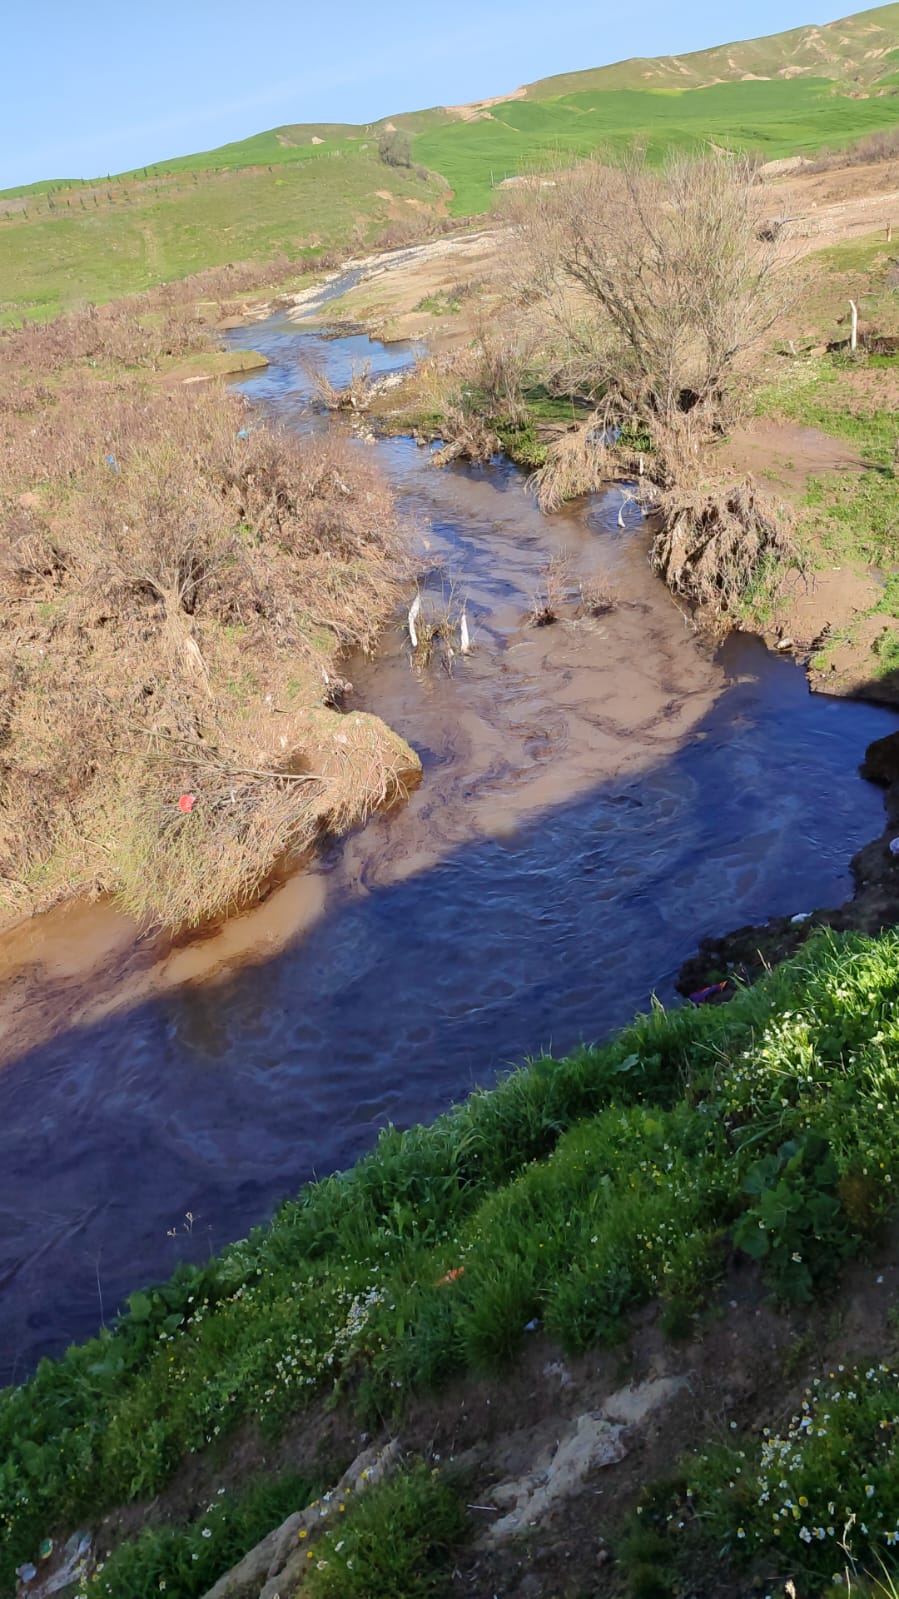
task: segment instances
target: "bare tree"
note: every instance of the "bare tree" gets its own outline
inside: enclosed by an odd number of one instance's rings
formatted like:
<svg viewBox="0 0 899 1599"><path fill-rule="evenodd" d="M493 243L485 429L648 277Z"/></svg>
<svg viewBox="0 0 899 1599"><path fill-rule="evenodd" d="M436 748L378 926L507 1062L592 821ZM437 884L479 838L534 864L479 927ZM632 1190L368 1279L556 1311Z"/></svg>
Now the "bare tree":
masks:
<svg viewBox="0 0 899 1599"><path fill-rule="evenodd" d="M727 156L709 155L693 158L680 154L656 171L635 155L615 166L592 161L530 188L517 216L533 279L566 341L582 383L588 378L595 393L617 396L623 416L639 414L671 426L680 416L700 406L713 426L722 422L732 406L737 378L744 358L771 325L783 304L782 277L776 273L777 246L760 238L751 164Z"/></svg>
<svg viewBox="0 0 899 1599"><path fill-rule="evenodd" d="M615 166L594 161L529 186L517 216L532 286L556 331L556 348L573 384L596 402L592 417L552 445L535 481L544 508L596 487L624 467L640 473L639 501L657 515L651 562L675 591L719 616L751 590L774 594L783 571L796 560L787 515L751 484L716 479L707 444L737 416L749 355L786 305L783 243L761 226L751 164L726 155L680 156L655 171L636 155Z"/></svg>

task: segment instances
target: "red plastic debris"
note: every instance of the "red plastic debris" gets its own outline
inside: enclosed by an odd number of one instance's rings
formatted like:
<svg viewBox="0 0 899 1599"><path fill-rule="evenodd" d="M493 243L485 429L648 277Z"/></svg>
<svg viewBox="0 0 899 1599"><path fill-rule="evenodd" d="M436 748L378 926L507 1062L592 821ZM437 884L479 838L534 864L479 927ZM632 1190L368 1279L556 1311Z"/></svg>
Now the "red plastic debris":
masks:
<svg viewBox="0 0 899 1599"><path fill-rule="evenodd" d="M196 802L196 797L192 794L182 794L179 799L178 804L179 810L183 813L187 813L191 812Z"/></svg>

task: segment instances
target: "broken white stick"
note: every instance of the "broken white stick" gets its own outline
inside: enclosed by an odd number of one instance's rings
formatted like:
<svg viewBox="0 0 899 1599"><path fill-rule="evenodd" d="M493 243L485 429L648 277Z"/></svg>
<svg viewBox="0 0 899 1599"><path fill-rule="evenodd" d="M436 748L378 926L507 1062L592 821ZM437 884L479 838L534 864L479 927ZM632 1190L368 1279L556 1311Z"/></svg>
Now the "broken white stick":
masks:
<svg viewBox="0 0 899 1599"><path fill-rule="evenodd" d="M464 656L470 651L470 638L466 612L463 610L460 621L460 644L461 652Z"/></svg>
<svg viewBox="0 0 899 1599"><path fill-rule="evenodd" d="M418 636L415 624L421 610L421 597L419 592L413 601L408 613L408 626L411 642L413 649L417 649L418 645Z"/></svg>

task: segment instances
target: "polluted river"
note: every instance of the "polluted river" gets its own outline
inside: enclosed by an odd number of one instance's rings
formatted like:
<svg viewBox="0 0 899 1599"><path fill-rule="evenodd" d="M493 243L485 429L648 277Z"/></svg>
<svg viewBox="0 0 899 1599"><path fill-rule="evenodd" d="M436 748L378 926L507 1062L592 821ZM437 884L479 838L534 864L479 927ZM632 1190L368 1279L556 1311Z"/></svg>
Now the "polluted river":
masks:
<svg viewBox="0 0 899 1599"><path fill-rule="evenodd" d="M415 669L400 616L373 658L347 660L348 706L374 710L420 753L424 777L406 801L322 850L255 909L208 936L162 948L107 906L68 906L0 937L0 1382L25 1377L39 1358L95 1331L129 1292L243 1234L309 1177L345 1165L371 1146L381 1125L426 1120L523 1057L601 1037L657 996L673 1003L676 971L704 935L842 900L850 893L849 857L883 827L883 798L856 771L868 742L899 727L898 715L882 707L809 695L801 668L741 635L716 651L701 643L647 563L648 530L617 488L552 516L540 515L520 472L508 465L435 467L431 451L401 438L357 443L376 454L409 522L425 603L465 603L473 651ZM281 314L229 337L268 356L269 367L241 386L253 402L287 426L344 426L310 419L308 361L314 358L339 386L361 358L383 373L408 363L413 352L356 337L328 340ZM614 609L532 626L549 563L563 555L571 585L614 595Z"/></svg>

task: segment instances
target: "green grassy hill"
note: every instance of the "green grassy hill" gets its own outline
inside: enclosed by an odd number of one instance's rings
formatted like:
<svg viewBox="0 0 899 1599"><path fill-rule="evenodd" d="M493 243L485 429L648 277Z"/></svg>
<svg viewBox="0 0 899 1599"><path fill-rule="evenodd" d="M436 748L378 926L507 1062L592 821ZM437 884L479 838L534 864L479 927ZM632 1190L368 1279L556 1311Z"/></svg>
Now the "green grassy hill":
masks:
<svg viewBox="0 0 899 1599"><path fill-rule="evenodd" d="M844 145L866 134L899 125L899 3L835 22L677 57L643 58L537 81L497 104L406 112L367 127L336 123L286 125L210 150L149 165L118 176L88 180L50 180L0 192L0 322L49 315L84 298L103 300L210 266L377 237L386 224L444 212L451 186L450 210L459 217L489 210L499 182L548 163L570 161L600 148L620 149L637 141L656 159L669 149L717 144L774 158ZM413 168L388 167L378 156L378 134L387 126L410 134Z"/></svg>
<svg viewBox="0 0 899 1599"><path fill-rule="evenodd" d="M766 160L847 144L867 133L899 124L899 95L895 91L863 98L844 93L833 81L821 77L722 82L705 88L592 90L545 100L517 99L493 107L489 117L446 125L414 139L415 159L445 176L455 191L451 210L462 215L487 209L497 183L543 164L570 161L599 148L622 149L636 142L646 148L651 159L661 157L667 149L719 145L731 149L761 152Z"/></svg>
<svg viewBox="0 0 899 1599"><path fill-rule="evenodd" d="M142 179L123 178L26 197L14 208L0 209L0 323L17 321L24 315L41 320L86 299L101 302L210 267L248 260L267 261L284 252L293 258L356 238L373 239L389 224L444 210L447 190L440 180L385 166L375 155L351 146L346 151L263 166L237 166L216 171L190 169Z"/></svg>

